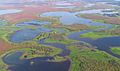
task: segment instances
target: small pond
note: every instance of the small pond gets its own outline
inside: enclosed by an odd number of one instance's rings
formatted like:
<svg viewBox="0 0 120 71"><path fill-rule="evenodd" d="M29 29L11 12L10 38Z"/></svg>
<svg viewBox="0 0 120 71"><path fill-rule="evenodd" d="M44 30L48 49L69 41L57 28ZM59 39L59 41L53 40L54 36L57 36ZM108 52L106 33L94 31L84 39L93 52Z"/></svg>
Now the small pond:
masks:
<svg viewBox="0 0 120 71"><path fill-rule="evenodd" d="M28 28L20 30L19 30L10 35L9 41L10 40L12 42L17 43L21 43L22 42L31 40L41 33L44 32L51 32L51 30L46 28L44 28L40 27L42 28L30 29L26 29Z"/></svg>

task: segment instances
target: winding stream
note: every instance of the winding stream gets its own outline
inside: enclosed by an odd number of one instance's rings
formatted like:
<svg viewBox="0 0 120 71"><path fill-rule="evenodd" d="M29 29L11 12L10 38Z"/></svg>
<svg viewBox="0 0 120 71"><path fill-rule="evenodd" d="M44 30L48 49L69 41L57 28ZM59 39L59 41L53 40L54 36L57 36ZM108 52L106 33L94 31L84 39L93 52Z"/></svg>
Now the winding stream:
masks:
<svg viewBox="0 0 120 71"><path fill-rule="evenodd" d="M120 58L120 56L113 53L109 50L110 47L115 46L120 46L120 39L119 35L118 37L110 37L100 38L95 40L88 38L80 38L80 35L83 34L90 32L104 30L113 28L112 27L112 25L103 23L95 22L89 19L87 19L79 17L76 16L76 13L62 12L46 12L48 13L44 13L40 16L48 16L46 17L50 16L55 17L55 16L60 17L60 20L61 24L69 25L72 24L84 24L94 26L103 26L107 28L96 29L94 30L86 30L78 32L76 32L72 33L67 36L69 39L82 41L90 44L97 47L97 49L104 51L112 55L113 56ZM15 66L10 65L9 69L12 71L34 71L32 70L39 71L68 71L70 66L70 60L68 60L61 62L50 62L46 61L46 59L45 60L43 56L43 60L41 62L41 58L34 58L29 60L21 61L20 60L21 64L17 63L19 64L13 65ZM23 29L18 31L11 35L10 40L11 42L20 43L26 41L31 40L36 37L40 32L41 34L41 29L39 28L35 30L27 29ZM59 48L61 48L63 51L57 55L61 56L68 56L70 52L67 48L67 45L58 43L46 43L43 41L47 38L44 38L38 41L40 44L52 46ZM42 32L50 32L50 31L48 28L47 30L43 28ZM9 60L8 56L6 60L7 61L3 60L5 63L9 63ZM30 64L31 61L35 62L33 63L35 64ZM14 57L15 54L13 54L13 60L16 56ZM47 58L48 60L49 58L49 57ZM13 64L15 64L14 61Z"/></svg>
<svg viewBox="0 0 120 71"><path fill-rule="evenodd" d="M94 40L90 38L80 38L81 33L82 34L86 34L85 33L90 31L83 31L81 32L75 32L69 35L68 36L69 39L71 39L85 42L90 44L96 47L97 47L98 50L101 50L106 52L115 57L120 58L120 55L115 54L109 49L112 47L117 47L118 46L119 48L120 44L120 36L107 37L101 38Z"/></svg>
<svg viewBox="0 0 120 71"><path fill-rule="evenodd" d="M80 38L80 35L83 34L90 32L98 31L103 30L111 29L112 27L112 25L104 23L96 22L89 19L87 19L80 17L75 16L80 13L82 12L68 13L70 12L46 12L48 13L44 13L40 16L50 16L54 17L55 16L60 17L60 19L61 23L66 25L66 24L70 25L68 24L76 24L76 23L80 24L84 24L94 26L103 26L107 28L101 28L93 30L86 30L78 32L75 32L68 35L68 38L74 40L82 41L90 44L97 47L97 49L104 51L112 55L113 56L120 58L120 55L115 54L111 52L110 47L113 47L112 43L113 44L115 45L113 46L120 46L120 37L118 37L120 36L116 37L112 36L114 37L109 37L101 38L94 40L90 38ZM94 12L97 13L97 10ZM99 10L98 13L100 12ZM54 46L54 43L53 44Z"/></svg>
<svg viewBox="0 0 120 71"><path fill-rule="evenodd" d="M62 52L57 55L61 56L68 56L70 54L70 50L68 50L66 45L65 44L57 43L45 43L44 41L46 38L39 40L39 43L45 45L47 45L55 47L62 49Z"/></svg>

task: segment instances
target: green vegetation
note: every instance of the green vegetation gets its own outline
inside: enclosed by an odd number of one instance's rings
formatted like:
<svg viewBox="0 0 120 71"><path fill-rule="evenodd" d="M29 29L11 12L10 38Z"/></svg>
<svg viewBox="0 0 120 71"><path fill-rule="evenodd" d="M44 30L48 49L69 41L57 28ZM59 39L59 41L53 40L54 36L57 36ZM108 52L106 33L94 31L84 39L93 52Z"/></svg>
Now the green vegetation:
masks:
<svg viewBox="0 0 120 71"><path fill-rule="evenodd" d="M80 35L80 37L87 38L97 39L98 38L108 37L113 36L113 35L105 33L99 32L91 32L84 34Z"/></svg>
<svg viewBox="0 0 120 71"><path fill-rule="evenodd" d="M85 46L78 47L74 46L69 46L69 47L71 51L70 57L72 61L71 71L119 71L120 69L120 60L116 58L115 58L108 54L102 51L97 50L92 48L89 48ZM114 65L113 63L114 61Z"/></svg>
<svg viewBox="0 0 120 71"><path fill-rule="evenodd" d="M0 71L6 71L7 67L7 64L4 63L2 59L2 58L5 54L1 55L0 56Z"/></svg>
<svg viewBox="0 0 120 71"><path fill-rule="evenodd" d="M53 56L60 53L61 51L61 49L53 47L48 46L44 46L40 45L42 46L38 46L27 48L17 48L13 50L11 50L0 56L0 69L3 69L2 67L4 67L4 70L6 66L7 68L7 65L3 62L2 57L10 53L12 53L18 51L22 51L23 53L23 55L19 58L24 59L29 59L37 57L51 56ZM57 59L55 60L56 62L58 58L59 60L59 61L64 59L60 57L59 57L56 56L55 58ZM0 70L1 71L3 70Z"/></svg>
<svg viewBox="0 0 120 71"><path fill-rule="evenodd" d="M103 23L107 23L103 20L92 20L94 21Z"/></svg>
<svg viewBox="0 0 120 71"><path fill-rule="evenodd" d="M61 40L57 40L48 38L44 41L47 43L60 43L65 44L69 44L73 42L77 42L76 41L68 39Z"/></svg>
<svg viewBox="0 0 120 71"><path fill-rule="evenodd" d="M120 47L112 47L111 50L113 53L120 55Z"/></svg>
<svg viewBox="0 0 120 71"><path fill-rule="evenodd" d="M8 41L8 38L7 38L9 34L17 30L22 29L20 28L19 28L14 25L7 25L7 24L6 22L4 26L0 26L0 39L5 39L3 40Z"/></svg>
<svg viewBox="0 0 120 71"><path fill-rule="evenodd" d="M53 34L51 33L41 33L32 40L34 40L38 41L38 40L49 37L50 34Z"/></svg>
<svg viewBox="0 0 120 71"><path fill-rule="evenodd" d="M87 29L91 30L98 29L106 28L106 26L92 26Z"/></svg>
<svg viewBox="0 0 120 71"><path fill-rule="evenodd" d="M29 59L37 57L52 56L55 56L55 59L56 60L50 60L55 62L56 61L61 61L66 60L64 58L57 56L56 57L55 55L59 54L62 50L58 48L47 46L40 45L33 41L27 41L29 42L25 42L18 44L16 44L12 43L14 44L13 48L4 53L5 54L0 55L0 71L8 71L6 70L7 68L7 64L4 63L2 59L5 55L18 51L22 51L23 53L23 55L19 58L24 59ZM14 48L15 45L16 48Z"/></svg>
<svg viewBox="0 0 120 71"><path fill-rule="evenodd" d="M81 50L80 55L83 56L90 58L92 58L98 60L102 60L107 59L105 58L109 56L107 55L103 52L98 50L92 51L89 49L84 49L86 50Z"/></svg>
<svg viewBox="0 0 120 71"><path fill-rule="evenodd" d="M8 25L8 22L5 20L0 19L0 25L3 26Z"/></svg>
<svg viewBox="0 0 120 71"><path fill-rule="evenodd" d="M37 20L40 21L44 21L51 22L51 24L41 25L40 27L48 28L52 30L52 32L42 32L36 36L33 40L27 41L20 43L15 43L8 41L9 40L8 36L18 30L25 29L23 28L28 28L34 30L38 29L38 27L32 25L26 26L17 27L15 24L10 24L6 21L4 20L0 20L0 39L3 39L1 40L2 44L1 43L0 46L5 46L2 48L5 48L3 52L0 53L0 71L7 71L7 69L8 65L3 62L2 58L7 55L9 55L8 56L17 51L22 51L23 53L23 55L19 58L22 59L29 59L39 57L51 56L55 59L51 59L47 61L54 62L58 62L63 61L69 58L70 58L72 63L71 66L71 71L120 71L120 59L114 57L103 51L98 50L94 48L91 46L84 46L89 44L85 43L84 44L86 45L79 44L77 45L78 41L72 40L67 38L67 37L70 33L75 32L86 30L93 30L101 28L106 28L106 26L99 26L81 25L85 23L78 24L76 23L72 25L65 25L61 24L60 20L60 17L40 17L38 14L37 16L38 17ZM83 34L79 36L85 38L90 38L94 39L106 37L115 36L119 36L120 34L120 25L114 25L114 27L110 29L106 30L97 31L84 34ZM62 57L60 56L57 55L62 52L62 49L57 48L55 47L43 45L39 44L38 40L42 39L45 38L45 43L59 43L64 44L71 50L70 55ZM106 18L103 16L96 14L95 16L89 15L83 14L85 15L80 14L76 15L82 17L86 18L91 19L95 22L110 23L110 22L115 24L117 20L113 18L113 19ZM35 17L32 19L31 18L33 16L30 16L29 17L28 14L32 14L32 10L30 13L25 13L27 8L26 6L24 14L19 15L15 14L15 16L18 16L14 19L18 19L25 14L26 17L26 19L28 15L28 18L30 17L30 18L31 19L27 20L23 17L22 19L23 19L22 22L24 21L28 21L34 20L37 18ZM82 3L80 6L70 10L66 9L65 10L66 12L70 12L71 10L71 13L77 11L88 10L93 9L95 8L86 8L82 6ZM114 47L110 50L114 53L120 55L120 48L118 47ZM46 12L47 11L51 12L51 10L48 10L46 9L41 12L37 11L40 13ZM57 29L64 30L64 32L59 32L59 30ZM54 11L54 8L52 7L48 7L51 9ZM9 16L5 16L5 18L9 18ZM37 13L34 12L35 16ZM77 4L73 4L75 5L79 4L78 2ZM63 11L64 11L64 9L60 9ZM3 40L5 40L5 42L3 42L2 41ZM9 43L6 43L7 40ZM36 6L33 8L37 7L39 6ZM94 22L90 22L88 23L92 23ZM12 20L11 18L9 21ZM4 43L6 44L3 45L3 43ZM47 7L47 5L44 6ZM30 10L30 9L31 8L27 9ZM33 62L30 63L33 64ZM119 18L118 21L119 23ZM41 8L40 10L42 10ZM60 11L59 9L58 11ZM98 16L98 20L97 18ZM17 22L20 22L21 20L20 21ZM10 44L10 48L9 46ZM112 22L111 21L112 19ZM71 44L73 45L70 45ZM5 54L2 54L3 53Z"/></svg>
<svg viewBox="0 0 120 71"><path fill-rule="evenodd" d="M33 39L36 40L36 41L41 39L46 38L44 42L49 43L57 43L68 44L73 42L77 42L74 40L72 40L68 39L61 34L54 32L47 33L49 32L45 33L41 33L35 38Z"/></svg>
<svg viewBox="0 0 120 71"><path fill-rule="evenodd" d="M36 46L38 47L34 47L24 50L24 53L22 57L23 58L32 59L30 58L40 57L49 56L53 56L60 53L62 51L60 49L48 46Z"/></svg>

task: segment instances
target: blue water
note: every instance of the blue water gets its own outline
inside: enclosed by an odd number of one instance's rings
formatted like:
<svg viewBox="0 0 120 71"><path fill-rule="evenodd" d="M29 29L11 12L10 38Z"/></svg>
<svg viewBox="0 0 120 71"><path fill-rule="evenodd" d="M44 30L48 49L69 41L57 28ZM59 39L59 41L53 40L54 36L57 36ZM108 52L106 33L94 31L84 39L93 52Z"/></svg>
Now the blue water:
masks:
<svg viewBox="0 0 120 71"><path fill-rule="evenodd" d="M69 39L77 40L85 42L97 47L98 49L106 52L116 57L120 58L120 55L119 55L112 53L110 49L108 48L115 46L120 46L120 36L116 37L110 37L102 38L95 40L94 40L90 38L80 38L80 34L84 34L90 32L104 30L113 28L112 27L112 25L103 23L97 22L92 21L92 20L79 17L78 17L75 15L81 13L79 12L72 13L68 12L48 12L44 13L40 16L48 16L57 17L55 16L60 17L61 24L67 25L74 24L85 24L93 26L106 26L106 28L97 29L93 30L87 30L79 32L75 32L69 35L68 36Z"/></svg>
<svg viewBox="0 0 120 71"><path fill-rule="evenodd" d="M0 10L0 15L2 15L9 14L22 12L22 10L14 9L8 9L4 10Z"/></svg>
<svg viewBox="0 0 120 71"><path fill-rule="evenodd" d="M27 60L24 62L20 62L23 64L18 64L14 66L10 66L9 69L12 71L68 71L70 66L70 62L69 60L61 62L50 62L46 61L46 58L45 61L41 61L41 58L32 58L34 59ZM84 30L86 31L79 32L75 32L69 35L68 38L70 39L82 41L88 43L89 43L94 46L97 46L97 49L104 51L116 57L120 58L120 56L113 53L109 50L110 47L115 46L120 46L120 37L114 37L102 38L95 40L94 40L90 38L80 38L80 34L83 34L94 31L94 30ZM106 28L98 29L95 30L96 31L108 29L112 28L112 26L108 24L96 22L92 21L92 20L79 17L76 16L76 13L64 12L46 12L48 13L44 13L40 16L45 16L60 17L60 20L61 24L67 25L74 24L85 24L93 26L106 26ZM43 32L51 32L51 30L46 28L40 27L42 28L37 28L33 30L34 29L25 29L19 30L13 33L10 37L10 41L16 43L20 43L26 41L32 40L34 38L39 34ZM39 41L40 44L52 46L59 48L61 48L63 51L57 55L61 56L65 56L69 55L70 51L67 49L66 45L58 43L46 43L44 42L45 38ZM28 23L23 23L23 25L38 25L41 23L26 22ZM30 61L34 61L35 63L31 65L30 62Z"/></svg>
<svg viewBox="0 0 120 71"><path fill-rule="evenodd" d="M48 13L43 13L42 16L56 16L60 17L60 19L61 23L65 25L76 24L85 24L93 26L106 26L107 28L111 28L112 26L108 24L101 23L92 21L92 20L87 19L79 17L78 18L75 14L77 13L62 12L46 12ZM50 30L46 28L41 28L43 27L39 28L35 29L37 30L28 29L24 29L17 31L10 36L10 41L13 42L18 43L31 40L36 37L36 36L42 32L50 32ZM18 23L17 26L33 25L37 25L38 26L39 25L48 24L51 22L45 22L33 21L29 21L31 22L26 22Z"/></svg>
<svg viewBox="0 0 120 71"><path fill-rule="evenodd" d="M120 1L120 0L114 0L116 1Z"/></svg>
<svg viewBox="0 0 120 71"><path fill-rule="evenodd" d="M19 27L26 26L32 26L30 25L38 26L47 25L45 24L50 24L50 22L40 21L32 20L34 21L30 21L22 22L15 25Z"/></svg>
<svg viewBox="0 0 120 71"><path fill-rule="evenodd" d="M53 62L41 61L41 59L39 58L34 58L36 59L31 59L27 61L26 62L26 63L13 66L10 66L8 69L12 71L69 71L70 65L70 61L68 60L61 62ZM31 65L30 62L31 61L35 62L34 63L34 64Z"/></svg>
<svg viewBox="0 0 120 71"><path fill-rule="evenodd" d="M112 55L113 56L120 58L120 55L115 54L109 49L112 47L120 47L120 36L112 36L114 37L110 37L100 38L95 40L89 41L86 42L89 43L94 46L97 46L98 49L106 52Z"/></svg>
<svg viewBox="0 0 120 71"><path fill-rule="evenodd" d="M75 16L80 13L78 12L73 13L67 12L47 12L42 14L39 16L46 17L50 17L48 16L53 17L57 17L55 16L60 17L60 20L61 24L67 25L76 24L82 24L94 26L108 26L106 27L110 26L111 26L111 25L103 23L93 21L89 19L87 19L80 17Z"/></svg>
<svg viewBox="0 0 120 71"><path fill-rule="evenodd" d="M10 53L4 56L3 59L3 60L6 64L11 65L21 64L20 56L23 54L21 51L17 51L17 52Z"/></svg>
<svg viewBox="0 0 120 71"><path fill-rule="evenodd" d="M57 43L46 43L44 42L45 38L40 40L39 39L39 43L45 45L51 46L62 49L62 52L57 55L59 56L66 56L70 54L70 51L65 44Z"/></svg>
<svg viewBox="0 0 120 71"><path fill-rule="evenodd" d="M70 67L70 60L68 60L60 62L50 62L46 60L54 60L54 58L52 57L41 57L29 59L23 59L25 60L20 59L20 57L22 54L22 52L18 51L11 53L4 56L3 59L4 62L9 65L8 68L8 70L13 71L68 71ZM34 62L32 65L31 62Z"/></svg>
<svg viewBox="0 0 120 71"><path fill-rule="evenodd" d="M85 42L90 44L96 47L98 47L96 48L102 51L104 51L108 53L113 56L120 58L120 55L115 54L109 49L112 47L117 47L118 46L119 48L120 44L120 36L116 36L110 37L99 38L95 40L90 38L80 38L80 35L83 34L90 32L93 32L90 30L85 30L87 31L77 32L71 33L69 36L68 34L68 38L71 39Z"/></svg>
<svg viewBox="0 0 120 71"><path fill-rule="evenodd" d="M9 40L12 42L17 43L21 43L22 42L31 40L41 33L44 32L51 32L51 30L46 28L44 28L40 27L42 28L30 29L26 29L28 28L20 30L19 30L15 32L11 35L10 36Z"/></svg>

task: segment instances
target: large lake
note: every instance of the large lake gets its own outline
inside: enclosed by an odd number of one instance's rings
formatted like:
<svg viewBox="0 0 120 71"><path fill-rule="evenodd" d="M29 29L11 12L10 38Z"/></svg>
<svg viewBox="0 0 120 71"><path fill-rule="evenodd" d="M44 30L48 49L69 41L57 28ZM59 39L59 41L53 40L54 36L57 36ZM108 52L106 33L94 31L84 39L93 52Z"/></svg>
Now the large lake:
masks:
<svg viewBox="0 0 120 71"><path fill-rule="evenodd" d="M45 17L60 17L60 20L61 24L67 25L76 24L84 24L94 26L110 26L110 25L103 23L96 22L89 19L87 19L80 17L75 16L81 12L69 13L71 12L65 12L61 11L63 12L47 12L40 15L40 16Z"/></svg>

